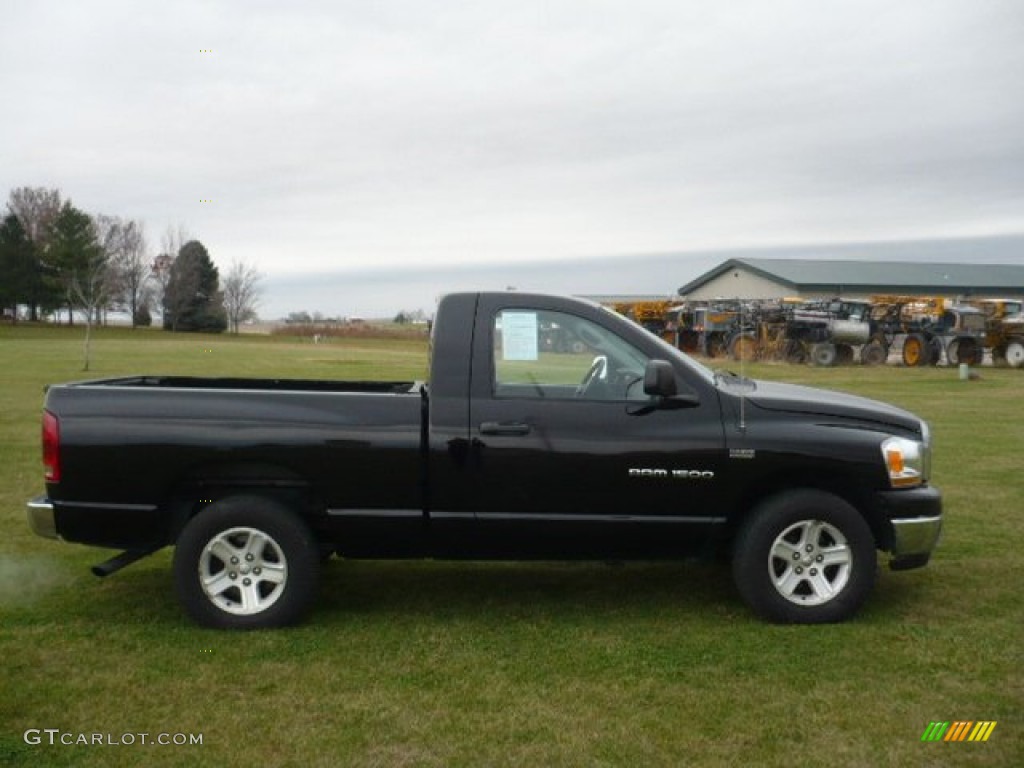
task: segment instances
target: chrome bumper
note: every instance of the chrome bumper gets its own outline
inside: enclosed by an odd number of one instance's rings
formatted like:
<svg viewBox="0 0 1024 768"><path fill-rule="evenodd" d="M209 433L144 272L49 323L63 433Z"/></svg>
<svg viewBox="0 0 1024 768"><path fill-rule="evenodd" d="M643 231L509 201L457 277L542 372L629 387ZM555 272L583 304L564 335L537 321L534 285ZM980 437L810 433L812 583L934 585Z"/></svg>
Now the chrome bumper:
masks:
<svg viewBox="0 0 1024 768"><path fill-rule="evenodd" d="M28 521L34 533L45 538L59 539L56 528L53 505L44 497L39 497L27 502Z"/></svg>
<svg viewBox="0 0 1024 768"><path fill-rule="evenodd" d="M920 567L926 564L940 539L942 524L942 516L891 520L894 535L891 553L894 558L890 564L894 571Z"/></svg>

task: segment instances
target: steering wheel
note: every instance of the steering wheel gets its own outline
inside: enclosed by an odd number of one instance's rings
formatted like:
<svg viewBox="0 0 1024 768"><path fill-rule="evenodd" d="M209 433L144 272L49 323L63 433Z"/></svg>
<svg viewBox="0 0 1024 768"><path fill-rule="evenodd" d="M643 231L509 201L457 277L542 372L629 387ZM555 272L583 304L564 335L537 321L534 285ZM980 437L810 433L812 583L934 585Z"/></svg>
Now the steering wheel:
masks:
<svg viewBox="0 0 1024 768"><path fill-rule="evenodd" d="M590 367L583 377L575 392L576 397L583 397L591 385L596 380L602 380L606 379L608 370L608 358L604 355L599 355L594 357Z"/></svg>

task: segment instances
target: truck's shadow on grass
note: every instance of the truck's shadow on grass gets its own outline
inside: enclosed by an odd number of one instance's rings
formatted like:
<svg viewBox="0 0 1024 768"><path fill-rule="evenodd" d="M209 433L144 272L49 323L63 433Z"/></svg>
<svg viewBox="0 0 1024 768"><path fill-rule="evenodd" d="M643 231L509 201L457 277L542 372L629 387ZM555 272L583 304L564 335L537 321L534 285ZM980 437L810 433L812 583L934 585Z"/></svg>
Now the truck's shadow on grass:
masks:
<svg viewBox="0 0 1024 768"><path fill-rule="evenodd" d="M742 610L727 568L711 563L511 563L433 562L382 563L334 561L325 566L318 608L318 614L348 614L399 613L407 615L458 617L478 617L491 611L500 616L509 613L543 615L555 613L607 613L694 612Z"/></svg>
<svg viewBox="0 0 1024 768"><path fill-rule="evenodd" d="M731 618L756 621L734 590L730 569L724 563L695 561L663 563L526 562L508 563L411 561L349 561L334 559L324 564L317 601L306 625L345 623L352 620L392 619L397 616L452 620L484 620L510 617L542 619L553 616L616 616L635 620L672 617L678 621ZM130 569L106 580L96 580L83 573L63 588L52 591L44 603L27 609L33 613L53 613L55 601L64 617L75 616L89 622L188 625L178 605L170 569L156 565ZM917 616L919 605L928 605L935 586L925 573L918 580L902 574L898 579L880 572L878 584L859 617L886 622Z"/></svg>
<svg viewBox="0 0 1024 768"><path fill-rule="evenodd" d="M741 614L746 612L733 586L729 569L717 563L499 563L408 561L347 561L334 559L324 564L318 596L309 624L399 615L475 619L510 615L541 617L554 614L651 615L671 611L683 616ZM62 609L88 621L180 624L187 621L178 605L170 569L153 566L131 569L101 581L82 574L62 594L51 597L64 604ZM71 590L80 597L72 600Z"/></svg>

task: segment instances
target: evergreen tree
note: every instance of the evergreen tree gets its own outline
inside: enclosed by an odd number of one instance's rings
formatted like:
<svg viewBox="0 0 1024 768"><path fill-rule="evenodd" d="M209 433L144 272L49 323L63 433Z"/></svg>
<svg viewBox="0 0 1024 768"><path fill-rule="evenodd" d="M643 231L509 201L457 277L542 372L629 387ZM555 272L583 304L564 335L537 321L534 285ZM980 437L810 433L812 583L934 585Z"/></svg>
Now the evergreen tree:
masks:
<svg viewBox="0 0 1024 768"><path fill-rule="evenodd" d="M164 328L173 331L223 332L228 327L223 302L223 295L219 286L219 273L202 242L192 240L183 245L171 266L164 297Z"/></svg>
<svg viewBox="0 0 1024 768"><path fill-rule="evenodd" d="M77 305L85 309L85 304L99 306L106 288L105 281L106 255L97 241L93 220L89 215L76 208L69 201L64 203L49 228L46 261L52 272L52 279L59 288L69 312L69 325L73 323L73 310Z"/></svg>
<svg viewBox="0 0 1024 768"><path fill-rule="evenodd" d="M0 224L0 310L9 308L13 310L13 318L17 321L17 305L22 304L30 304L37 275L37 262L32 243L22 223L16 215L10 213Z"/></svg>

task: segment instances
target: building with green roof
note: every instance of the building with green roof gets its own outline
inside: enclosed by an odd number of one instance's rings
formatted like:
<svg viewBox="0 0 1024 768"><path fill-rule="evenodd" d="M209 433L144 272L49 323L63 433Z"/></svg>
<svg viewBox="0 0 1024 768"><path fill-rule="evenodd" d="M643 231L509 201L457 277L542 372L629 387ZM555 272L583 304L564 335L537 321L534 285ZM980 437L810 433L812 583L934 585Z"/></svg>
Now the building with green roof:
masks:
<svg viewBox="0 0 1024 768"><path fill-rule="evenodd" d="M877 294L922 295L962 298L1005 297L1019 298L1024 296L1024 265L992 264L936 263L899 261L812 260L807 259L732 258L679 288L679 296L689 300L706 300L726 298L750 299L847 297L864 298Z"/></svg>

